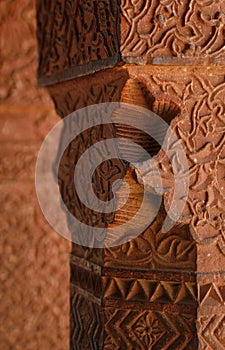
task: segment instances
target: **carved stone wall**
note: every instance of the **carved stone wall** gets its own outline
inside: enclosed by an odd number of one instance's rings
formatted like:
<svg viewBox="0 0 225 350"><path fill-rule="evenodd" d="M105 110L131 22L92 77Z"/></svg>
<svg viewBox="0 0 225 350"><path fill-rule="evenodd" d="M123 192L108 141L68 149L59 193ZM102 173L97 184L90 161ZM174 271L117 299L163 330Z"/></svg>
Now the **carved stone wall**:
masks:
<svg viewBox="0 0 225 350"><path fill-rule="evenodd" d="M174 152L171 163L164 152L159 150L153 141L140 131L117 124L89 131L72 142L62 157L58 176L62 198L70 211L82 222L86 220L101 227L113 228L116 232L117 225L129 218L138 210L143 196L143 186L139 178L146 183L151 175L151 168L138 178L134 168L125 162L113 159L97 169L92 184L102 199L111 199L113 180L123 178L130 185L130 193L127 203L114 214L104 215L93 213L81 203L73 186L74 170L77 160L90 145L106 138L121 136L137 141L152 155L157 163L165 191L160 209L152 224L136 238L112 248L92 249L73 243L71 261L71 349L190 349L225 349L224 316L225 312L224 275L225 254L224 205L225 198L224 187L225 170L224 165L224 114L225 110L224 25L224 1L131 1L120 2L120 15L116 19L120 26L119 45L122 62L110 70L103 64L100 72L94 59L87 58L95 68L87 78L85 70L88 66L84 60L81 71L70 70L70 82L67 68L60 63L57 78L53 70L49 76L40 71L40 83L51 84L61 80L61 84L49 85L49 90L59 114L64 117L75 110L88 105L114 101L130 102L147 108L166 120L181 142L187 156L190 180L186 204L182 214L182 222L178 222L169 232L164 233L162 228L166 213L170 206L174 188L172 164L180 165L179 156ZM39 20L40 38L44 35L45 24L42 11ZM124 190L122 185L116 194L118 204L123 198ZM58 42L48 46L44 40L47 52L58 48ZM125 109L124 121L132 117ZM150 215L152 208L150 201L148 211L143 215ZM84 232L80 229L79 233L83 240ZM50 66L51 62L45 54L46 61ZM110 117L116 122L117 114ZM96 33L96 26L89 33ZM64 33L66 37L70 35L69 30ZM52 23L53 30L58 24ZM101 9L100 1L96 6ZM74 25L74 30L79 33Z"/></svg>
<svg viewBox="0 0 225 350"><path fill-rule="evenodd" d="M68 262L69 244L55 233L46 222L37 203L34 185L34 175L36 159L40 146L46 134L58 120L47 92L43 89L38 89L36 80L37 60L35 5L34 1L27 0L5 1L0 2L0 49L1 53L0 64L0 133L1 137L0 158L0 199L2 216L1 221L1 251L0 256L1 282L0 286L1 300L0 312L1 316L0 328L1 350L47 349L56 349L60 350L69 348L69 266Z"/></svg>
<svg viewBox="0 0 225 350"><path fill-rule="evenodd" d="M71 348L97 346L106 349L126 348L159 349L166 347L169 342L172 349L188 348L197 350L198 343L202 350L210 340L213 349L224 348L224 330L221 325L224 315L224 275L221 269L225 261L223 252L224 238L223 226L219 216L223 215L223 194L220 188L224 170L217 165L223 163L224 138L223 133L224 123L221 117L224 112L223 100L225 95L224 76L223 68L208 68L206 77L204 68L181 68L127 66L113 71L97 73L88 79L82 78L49 88L57 108L63 115L69 114L76 106L77 97L82 105L116 99L122 94L128 78L139 80L146 88L156 101L170 100L176 102L180 109L180 115L170 125L182 141L188 156L190 171L190 184L188 200L183 215L184 224L178 224L166 234L160 231L165 217L163 208L150 227L141 235L129 242L104 251L73 245L73 256L71 262ZM72 174L70 182L64 178L63 187L63 196L65 203L76 203L76 197L68 197L66 188L74 178ZM163 164L164 170L160 175L168 177L171 168L167 158L162 153L157 162ZM71 156L63 159L62 164L67 168L77 162ZM116 216L104 219L107 225L118 224ZM76 153L77 158L82 152L82 138L78 141L80 153ZM211 315L214 315L214 327L211 335ZM169 201L169 191L164 198L165 207ZM96 142L99 138L95 132L95 139L91 142ZM82 220L83 210L77 217ZM197 340L197 329L199 329L199 336L201 340ZM201 221L201 215L206 215L206 219ZM93 92L97 80L98 88ZM112 91L117 91L117 95L112 95ZM209 196L210 185L213 189ZM99 307L103 301L104 308ZM77 83L80 87L78 95ZM113 169L111 164L108 171ZM63 176L60 171L59 178ZM88 332L88 338L84 336Z"/></svg>

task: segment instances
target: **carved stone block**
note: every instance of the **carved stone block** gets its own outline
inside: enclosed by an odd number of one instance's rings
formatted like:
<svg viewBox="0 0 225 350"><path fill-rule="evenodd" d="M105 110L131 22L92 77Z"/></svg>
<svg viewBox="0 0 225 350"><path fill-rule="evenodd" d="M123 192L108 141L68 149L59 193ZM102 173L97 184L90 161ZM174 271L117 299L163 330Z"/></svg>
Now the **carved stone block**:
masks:
<svg viewBox="0 0 225 350"><path fill-rule="evenodd" d="M126 66L115 71L111 70L91 76L88 81L84 78L53 86L49 88L58 110L62 115L66 115L76 108L77 100L80 107L92 103L121 100L130 79L137 81L145 88L144 95L149 94L149 109L158 108L158 112L163 118L164 108L168 110L168 100L177 107L170 125L181 140L188 156L190 172L190 188L182 222L177 224L166 234L161 231L165 215L163 207L149 228L136 238L124 244L104 250L87 248L73 244L71 267L71 281L74 295L71 300L72 326L72 348L85 347L82 334L89 331L89 336L84 339L90 346L107 349L125 348L126 343L128 349L164 349L169 343L172 349L188 348L193 349L211 340L213 349L222 348L224 344L224 331L221 325L224 313L224 275L221 271L225 262L225 257L223 253L224 237L223 226L219 226L219 218L223 213L223 193L220 189L223 179L224 122L221 118L225 93L224 69L208 68L205 76L205 68L192 68L142 67ZM73 175L65 180L62 169L59 173L65 203L76 203L76 194L66 190L73 180ZM167 158L161 153L157 157L158 166L163 165L162 178L167 174L167 182L170 169ZM62 160L63 166L74 166L79 153L74 153L74 158L66 154ZM114 216L101 218L106 226L118 225L117 212ZM125 177L132 184L129 171L122 162L119 177ZM210 314L215 315L215 328L212 335L209 330ZM164 203L165 209L169 201L170 189L164 195ZM82 141L81 137L78 141L79 152L83 153ZM94 133L96 138L91 141L101 140L104 135ZM93 335L94 329L99 334L100 344ZM92 318L92 327L86 328ZM199 211L197 203L201 204L202 211ZM201 219L202 212L206 217L205 221ZM112 162L107 170L112 172ZM82 218L84 207L78 215ZM210 220L212 212L216 221ZM211 197L208 193L210 189L209 184L212 188ZM98 80L98 88L94 85ZM100 332L104 328L104 336ZM107 182L110 177L105 176ZM110 186L103 183L103 187ZM221 164L221 170L217 164ZM215 339L217 332L219 336Z"/></svg>
<svg viewBox="0 0 225 350"><path fill-rule="evenodd" d="M61 158L58 176L61 195L69 211L82 222L108 230L113 228L116 237L117 226L129 220L138 210L143 198L144 185L148 186L153 175L149 162L145 158L135 160L143 164L143 171L139 171L122 159L110 159L97 168L92 179L92 185L100 199L107 201L113 198L113 184L115 180L124 179L130 187L130 194L126 204L115 212L104 214L94 212L81 203L74 187L74 169L80 156L93 144L108 138L122 137L136 142L154 158L162 180L163 198L159 211L150 225L137 237L125 243L102 249L89 248L76 244L72 244L71 267L71 349L201 349L223 349L225 345L224 317L225 309L225 281L224 276L225 252L225 183L225 144L224 129L225 98L224 39L224 2L176 1L121 1L121 37L114 37L120 45L123 64L119 67L98 72L96 60L100 59L87 54L82 62L77 52L74 61L70 60L70 46L64 40L65 50L60 51L58 41L50 43L50 51L46 54L46 41L44 37L45 16L43 10L39 13L39 40L41 52L40 69L40 82L48 84L60 80L72 79L48 87L59 114L63 117L82 107L105 102L119 102L135 104L155 113L168 124L182 145L187 158L189 178L189 186L181 219L167 232L163 232L163 224L172 202L175 185L174 180L173 165L179 166L181 160L173 149L170 158L149 135L136 128L128 126L125 122L138 117L122 107L110 116L114 124L106 124L90 129L71 142ZM60 20L53 24L59 34L65 30L57 23L68 22L65 1L55 7L61 9ZM79 22L80 9L87 10L86 2L82 5L78 0L72 7L72 12ZM48 56L53 46L58 54L58 66L52 66ZM96 72L87 77L71 78L84 74L91 61ZM117 204L123 201L125 191L122 185L116 192ZM142 216L147 217L154 209L149 199L149 206ZM99 1L95 8L95 16L103 3L107 11L109 4ZM75 25L72 30L67 29L64 38L69 37L78 29ZM122 126L117 122L118 115L125 119ZM162 140L168 136L165 131L159 130ZM120 152L127 152L126 145L121 144ZM88 27L91 34L96 33L96 21L95 28ZM136 158L135 150L131 147L130 152ZM81 43L72 41L77 49ZM80 226L78 230L82 239L83 232ZM181 166L180 179L184 176ZM130 231L135 231L136 227L129 227ZM76 70L67 70L74 65ZM102 69L106 67L100 60ZM221 65L207 65L213 63ZM119 24L119 15L116 20Z"/></svg>

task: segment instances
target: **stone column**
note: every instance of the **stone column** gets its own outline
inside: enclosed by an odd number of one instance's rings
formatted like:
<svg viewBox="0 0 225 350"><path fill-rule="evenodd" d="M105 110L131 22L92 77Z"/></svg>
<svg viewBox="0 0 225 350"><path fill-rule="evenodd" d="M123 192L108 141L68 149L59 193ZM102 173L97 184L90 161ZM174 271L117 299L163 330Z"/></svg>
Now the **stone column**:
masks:
<svg viewBox="0 0 225 350"><path fill-rule="evenodd" d="M174 152L171 165L167 156L150 138L140 131L115 124L88 130L73 141L63 155L58 175L61 193L68 209L81 221L99 227L114 228L133 216L143 196L143 182L146 186L151 179L151 171L143 161L147 174L137 174L134 167L120 159L112 159L97 168L93 180L93 186L99 198L106 201L113 197L112 186L115 180L124 179L130 186L130 195L126 204L114 214L95 213L81 203L73 186L74 166L85 150L98 141L113 137L121 136L138 142L156 161L165 185L162 204L158 213L150 226L142 234L128 242L109 248L98 249L72 244L71 263L71 349L202 349L221 350L225 348L225 127L225 38L225 1L176 0L160 1L139 0L83 1L55 0L47 3L43 0L37 0L39 57L39 84L47 86L54 101L58 114L64 117L76 110L93 104L122 101L138 105L154 112L167 122L180 141L186 154L189 170L189 190L181 222L177 222L167 233L163 232L162 227L171 202L174 187L172 167L176 163L179 169L179 156ZM123 185L116 193L118 203L123 196ZM124 113L124 120L129 121L129 113Z"/></svg>

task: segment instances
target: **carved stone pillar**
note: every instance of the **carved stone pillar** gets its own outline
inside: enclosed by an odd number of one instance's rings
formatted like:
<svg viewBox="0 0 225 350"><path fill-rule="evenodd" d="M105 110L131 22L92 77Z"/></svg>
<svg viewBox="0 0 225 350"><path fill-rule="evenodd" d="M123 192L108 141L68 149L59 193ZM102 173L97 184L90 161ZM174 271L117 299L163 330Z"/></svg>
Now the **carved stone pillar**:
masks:
<svg viewBox="0 0 225 350"><path fill-rule="evenodd" d="M189 191L181 222L176 223L168 233L161 232L174 188L171 165L166 155L144 134L126 127L122 129L116 124L112 126L106 124L93 133L91 129L72 142L62 157L59 176L61 194L71 213L80 219L102 227L115 227L123 221L126 213L128 218L132 216L143 194L143 183L148 184L152 172L137 175L135 169L121 159L107 161L97 169L92 181L99 198L106 201L112 198L112 186L115 180L122 178L129 183L131 191L126 205L114 214L96 214L80 202L73 186L74 167L80 155L93 144L104 139L120 136L137 141L157 162L165 187L161 208L151 225L138 237L126 243L107 249L96 249L73 244L71 258L71 349L206 349L221 350L225 348L225 133L225 38L225 1L172 0L165 1L133 0L51 1L37 0L39 56L39 84L47 86L56 106L58 113L63 117L82 107L103 102L128 102L144 107L157 114L168 123L181 142L187 157L189 169ZM116 192L118 202L123 195L123 187ZM173 162L179 164L179 157L174 153Z"/></svg>

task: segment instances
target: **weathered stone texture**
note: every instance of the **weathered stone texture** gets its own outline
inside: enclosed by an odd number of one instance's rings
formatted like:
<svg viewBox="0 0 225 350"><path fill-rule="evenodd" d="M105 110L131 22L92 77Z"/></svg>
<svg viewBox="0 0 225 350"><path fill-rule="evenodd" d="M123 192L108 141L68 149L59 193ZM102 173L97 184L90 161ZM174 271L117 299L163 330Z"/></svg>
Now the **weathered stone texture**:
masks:
<svg viewBox="0 0 225 350"><path fill-rule="evenodd" d="M2 217L1 222L1 287L1 312L0 332L1 334L1 350L48 349L54 348L60 350L68 348L69 326L69 285L68 243L57 235L46 222L37 203L34 185L34 177L36 158L42 142L47 133L58 120L51 101L45 89L38 89L36 80L37 58L35 7L34 1L26 0L9 1L5 0L0 2L0 45L1 49L0 68L0 98L1 102L0 111L0 133L1 137L0 158L0 201Z"/></svg>

